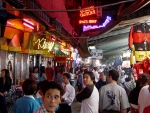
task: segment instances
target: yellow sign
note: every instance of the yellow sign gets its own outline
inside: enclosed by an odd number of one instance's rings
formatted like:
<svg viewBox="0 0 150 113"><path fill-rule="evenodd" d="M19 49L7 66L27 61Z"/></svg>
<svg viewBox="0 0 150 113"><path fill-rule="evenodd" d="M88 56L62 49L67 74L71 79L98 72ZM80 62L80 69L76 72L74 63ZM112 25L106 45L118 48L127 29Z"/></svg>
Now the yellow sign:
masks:
<svg viewBox="0 0 150 113"><path fill-rule="evenodd" d="M146 58L150 58L150 51L135 51L135 57L136 61L142 61Z"/></svg>
<svg viewBox="0 0 150 113"><path fill-rule="evenodd" d="M49 58L53 58L55 56L52 54L48 54L50 55L44 55L44 56Z"/></svg>
<svg viewBox="0 0 150 113"><path fill-rule="evenodd" d="M29 49L23 49L22 48L21 53L29 53Z"/></svg>
<svg viewBox="0 0 150 113"><path fill-rule="evenodd" d="M30 54L34 54L35 53L34 50L30 49L29 52Z"/></svg>
<svg viewBox="0 0 150 113"><path fill-rule="evenodd" d="M45 38L41 38L43 39L38 39L35 43L39 44L38 45L38 49L48 49L48 51L49 53L52 49L54 45L54 42L47 42Z"/></svg>
<svg viewBox="0 0 150 113"><path fill-rule="evenodd" d="M34 54L39 54L46 55L50 53L46 50L36 50L35 49Z"/></svg>
<svg viewBox="0 0 150 113"><path fill-rule="evenodd" d="M13 51L18 52L16 51L21 51L21 47L19 47L9 46L8 49L9 51Z"/></svg>
<svg viewBox="0 0 150 113"><path fill-rule="evenodd" d="M3 50L8 50L8 46L4 45L0 45L0 49Z"/></svg>

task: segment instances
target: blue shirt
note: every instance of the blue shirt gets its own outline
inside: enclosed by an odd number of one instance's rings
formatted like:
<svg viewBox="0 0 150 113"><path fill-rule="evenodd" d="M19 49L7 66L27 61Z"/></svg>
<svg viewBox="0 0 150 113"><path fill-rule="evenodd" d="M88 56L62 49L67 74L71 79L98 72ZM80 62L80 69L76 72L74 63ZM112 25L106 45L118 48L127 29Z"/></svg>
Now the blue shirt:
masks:
<svg viewBox="0 0 150 113"><path fill-rule="evenodd" d="M34 99L34 98L23 96L25 97L22 97L18 99L17 100L14 105L14 113L32 113L36 111L40 106L38 102L35 100Z"/></svg>

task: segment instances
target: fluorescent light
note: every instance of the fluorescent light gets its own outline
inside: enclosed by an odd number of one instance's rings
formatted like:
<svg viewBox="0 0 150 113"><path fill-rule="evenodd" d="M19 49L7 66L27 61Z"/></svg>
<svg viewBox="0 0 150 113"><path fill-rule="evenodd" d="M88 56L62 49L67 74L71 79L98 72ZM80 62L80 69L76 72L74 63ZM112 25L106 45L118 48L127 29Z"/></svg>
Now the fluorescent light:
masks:
<svg viewBox="0 0 150 113"><path fill-rule="evenodd" d="M26 23L23 23L24 26L25 24L25 26L30 28L33 29L34 29L34 27Z"/></svg>
<svg viewBox="0 0 150 113"><path fill-rule="evenodd" d="M30 21L26 19L23 19L24 21L34 26L34 24Z"/></svg>
<svg viewBox="0 0 150 113"><path fill-rule="evenodd" d="M7 24L12 25L13 27L14 24L8 21L7 20Z"/></svg>

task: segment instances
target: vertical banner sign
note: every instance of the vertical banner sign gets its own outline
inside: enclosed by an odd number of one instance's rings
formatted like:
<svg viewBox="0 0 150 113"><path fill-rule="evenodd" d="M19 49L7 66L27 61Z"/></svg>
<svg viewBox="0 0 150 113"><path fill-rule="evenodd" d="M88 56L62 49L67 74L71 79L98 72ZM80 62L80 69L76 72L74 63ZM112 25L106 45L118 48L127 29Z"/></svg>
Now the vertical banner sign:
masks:
<svg viewBox="0 0 150 113"><path fill-rule="evenodd" d="M100 7L101 8L96 8L96 14L98 18L101 18L102 16L102 8Z"/></svg>

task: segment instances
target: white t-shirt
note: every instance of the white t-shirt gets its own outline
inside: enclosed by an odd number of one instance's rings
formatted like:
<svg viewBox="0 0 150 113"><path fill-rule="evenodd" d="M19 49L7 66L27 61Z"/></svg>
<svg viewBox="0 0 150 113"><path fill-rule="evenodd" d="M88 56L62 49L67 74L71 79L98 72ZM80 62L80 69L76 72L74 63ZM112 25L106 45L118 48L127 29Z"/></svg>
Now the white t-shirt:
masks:
<svg viewBox="0 0 150 113"><path fill-rule="evenodd" d="M81 109L80 113L98 113L99 103L99 93L96 87L94 86L93 92L92 93L90 97L86 99L85 98L82 102Z"/></svg>
<svg viewBox="0 0 150 113"><path fill-rule="evenodd" d="M99 75L97 71L93 70L92 72L94 73L95 77L95 82L98 82L99 80Z"/></svg>
<svg viewBox="0 0 150 113"><path fill-rule="evenodd" d="M121 111L121 109L126 109L130 107L128 100L128 99L125 89L120 86L116 83L114 83L110 84L112 83L108 84L104 86L100 89L100 102L99 100L100 104L99 102L100 106L100 110L103 111L104 109L107 110L112 110Z"/></svg>
<svg viewBox="0 0 150 113"><path fill-rule="evenodd" d="M148 87L149 89L149 84L148 86L144 86L141 90L139 94L138 103L139 109L139 113L143 113L145 107L150 106L150 93Z"/></svg>

